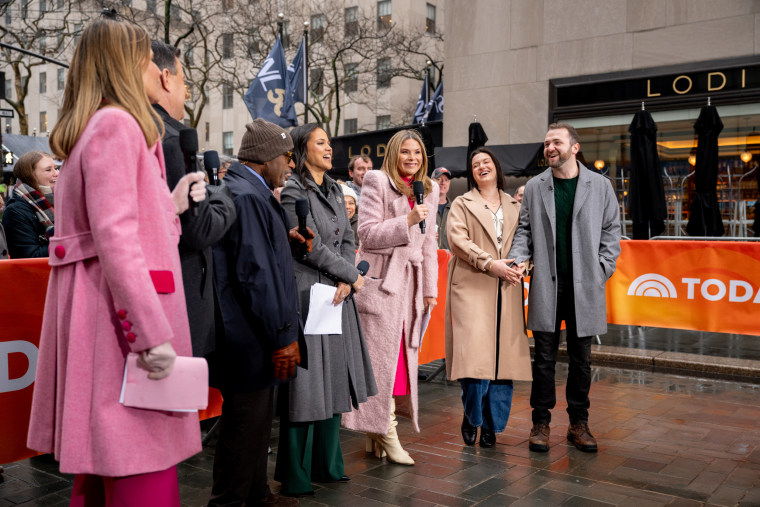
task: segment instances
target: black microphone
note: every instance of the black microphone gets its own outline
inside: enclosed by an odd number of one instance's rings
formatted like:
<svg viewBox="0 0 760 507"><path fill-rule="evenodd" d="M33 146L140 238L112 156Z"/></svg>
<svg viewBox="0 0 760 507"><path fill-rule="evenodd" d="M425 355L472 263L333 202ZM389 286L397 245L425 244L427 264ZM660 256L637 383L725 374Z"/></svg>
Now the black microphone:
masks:
<svg viewBox="0 0 760 507"><path fill-rule="evenodd" d="M418 206L424 203L424 185L422 181L413 181L413 192ZM423 219L419 224L422 235L426 233L426 227L425 220Z"/></svg>
<svg viewBox="0 0 760 507"><path fill-rule="evenodd" d="M212 185L219 186L218 171L220 167L220 162L218 152L214 150L209 150L204 153L204 167L209 177L209 179L212 183Z"/></svg>
<svg viewBox="0 0 760 507"><path fill-rule="evenodd" d="M308 200L306 198L302 198L295 201L295 211L298 218L298 232L305 238L307 238L308 232L306 228L306 218L309 213L310 208Z"/></svg>
<svg viewBox="0 0 760 507"><path fill-rule="evenodd" d="M196 153L198 149L198 139L196 129L187 128L179 131L179 143L184 156L186 174L197 171L197 160ZM197 203L188 195L189 206L193 216L197 216L198 212L197 207Z"/></svg>
<svg viewBox="0 0 760 507"><path fill-rule="evenodd" d="M367 260L361 260L356 267L362 277L366 276L370 266ZM355 292L355 291L352 285L350 292L346 299L352 298Z"/></svg>

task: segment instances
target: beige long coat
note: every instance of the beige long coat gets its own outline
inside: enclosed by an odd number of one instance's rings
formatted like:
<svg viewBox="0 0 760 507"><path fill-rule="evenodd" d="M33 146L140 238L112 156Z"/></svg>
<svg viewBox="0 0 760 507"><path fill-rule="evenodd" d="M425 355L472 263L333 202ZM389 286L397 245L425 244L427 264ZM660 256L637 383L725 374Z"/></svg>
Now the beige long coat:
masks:
<svg viewBox="0 0 760 507"><path fill-rule="evenodd" d="M448 267L448 281L445 320L446 365L448 378L454 380L458 378L532 380L528 341L524 325L521 286L513 287L484 270L490 259L504 259L509 251L519 218L520 203L501 191L501 202L503 214L503 240L500 252L491 212L486 207L486 202L476 188L455 199L448 217L447 228L448 241L453 254ZM497 341L497 306L499 289L502 295L501 319Z"/></svg>

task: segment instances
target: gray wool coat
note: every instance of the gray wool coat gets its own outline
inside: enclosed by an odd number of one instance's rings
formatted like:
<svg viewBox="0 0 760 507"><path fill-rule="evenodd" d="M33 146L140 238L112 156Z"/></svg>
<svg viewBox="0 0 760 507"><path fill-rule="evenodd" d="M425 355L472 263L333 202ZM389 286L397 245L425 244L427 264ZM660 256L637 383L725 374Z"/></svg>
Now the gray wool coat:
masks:
<svg viewBox="0 0 760 507"><path fill-rule="evenodd" d="M342 314L343 335L305 335L308 352L308 369L298 368L297 378L289 384L289 417L292 422L320 421L348 411L377 393L377 389L355 302L352 297L344 302ZM295 210L295 200L308 198L310 210L306 223L316 235L312 243L312 251L303 257L293 258L301 312L304 322L308 314L310 289L314 283L336 285L336 279L349 284L355 282L359 274L355 266L354 236L345 208L343 194L337 182L324 175L328 189L327 198L310 178L303 181L294 173L281 193L281 202L291 224L296 225L298 220Z"/></svg>
<svg viewBox="0 0 760 507"><path fill-rule="evenodd" d="M605 177L589 170L579 162L580 171L574 200L571 239L572 263L575 310L578 336L591 336L607 332L605 283L613 274L620 251L620 239L619 204L611 184ZM533 331L554 332L557 303L556 232L555 201L552 172L550 168L527 182L521 208L519 225L507 258L514 258L517 263L532 259L534 268L530 283L527 327Z"/></svg>

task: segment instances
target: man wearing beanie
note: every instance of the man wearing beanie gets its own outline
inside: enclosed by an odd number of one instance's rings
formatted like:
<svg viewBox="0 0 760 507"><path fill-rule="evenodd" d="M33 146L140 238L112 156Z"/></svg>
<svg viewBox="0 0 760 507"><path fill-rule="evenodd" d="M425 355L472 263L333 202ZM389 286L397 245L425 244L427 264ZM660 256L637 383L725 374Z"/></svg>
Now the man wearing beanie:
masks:
<svg viewBox="0 0 760 507"><path fill-rule="evenodd" d="M298 297L289 244L289 224L285 213L271 191L282 184L284 174L292 165L293 140L282 128L259 118L247 125L238 154L239 161L230 164L225 180L233 196L238 218L221 241L214 248L214 260L224 331L217 344L217 357L212 369L212 384L220 388L224 399L213 473L214 482L209 506L236 505L297 505L297 500L271 494L267 481L267 456L272 424L274 386L292 378L300 361L299 342L302 332L298 310Z"/></svg>

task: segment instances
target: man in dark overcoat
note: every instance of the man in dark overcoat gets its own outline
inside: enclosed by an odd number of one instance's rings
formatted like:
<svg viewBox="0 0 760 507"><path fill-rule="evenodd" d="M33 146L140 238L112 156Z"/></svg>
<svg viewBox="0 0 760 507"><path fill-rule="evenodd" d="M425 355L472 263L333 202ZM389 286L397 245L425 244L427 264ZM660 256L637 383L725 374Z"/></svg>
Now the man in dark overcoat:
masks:
<svg viewBox="0 0 760 507"><path fill-rule="evenodd" d="M194 356L201 357L209 355L215 348L215 303L214 279L212 261L212 245L220 240L235 220L236 214L228 189L221 187L207 186L207 199L197 204L197 216L189 210L180 215L182 231L179 246L180 260ZM162 96L153 106L163 121L165 131L162 141L166 170L166 181L171 190L186 173L184 157L179 141L179 132L187 128L180 122L184 117L184 105L186 97L182 65L179 59L180 52L177 48L159 41L152 41L153 59L160 70Z"/></svg>
<svg viewBox="0 0 760 507"><path fill-rule="evenodd" d="M289 226L286 214L273 194L274 188L283 185L284 173L292 167L293 139L281 128L260 118L247 125L238 154L239 162L231 163L224 181L232 192L238 219L214 250L217 286L224 326L224 336L218 339L215 384L220 386L224 400L213 472L214 482L209 506L274 504L296 505L296 499L272 495L267 484L267 453L272 424L274 386L293 377L300 361L299 340L303 336L298 308L298 295L289 242Z"/></svg>

